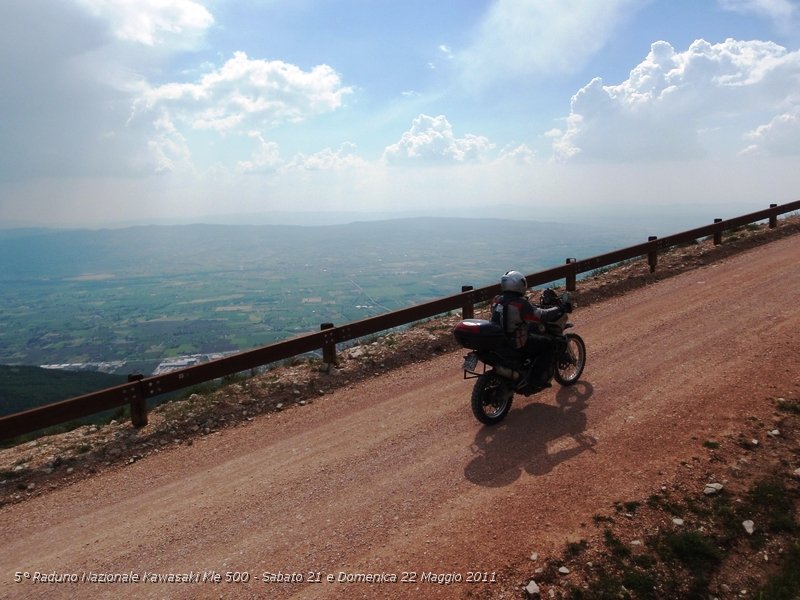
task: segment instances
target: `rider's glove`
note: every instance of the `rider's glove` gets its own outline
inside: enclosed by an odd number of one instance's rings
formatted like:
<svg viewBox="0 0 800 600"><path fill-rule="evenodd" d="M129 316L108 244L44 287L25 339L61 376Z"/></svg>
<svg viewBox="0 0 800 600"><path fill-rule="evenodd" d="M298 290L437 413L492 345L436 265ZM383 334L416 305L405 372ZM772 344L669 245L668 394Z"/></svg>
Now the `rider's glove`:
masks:
<svg viewBox="0 0 800 600"><path fill-rule="evenodd" d="M572 304L569 302L565 302L563 305L563 311L566 313L571 313L573 309Z"/></svg>

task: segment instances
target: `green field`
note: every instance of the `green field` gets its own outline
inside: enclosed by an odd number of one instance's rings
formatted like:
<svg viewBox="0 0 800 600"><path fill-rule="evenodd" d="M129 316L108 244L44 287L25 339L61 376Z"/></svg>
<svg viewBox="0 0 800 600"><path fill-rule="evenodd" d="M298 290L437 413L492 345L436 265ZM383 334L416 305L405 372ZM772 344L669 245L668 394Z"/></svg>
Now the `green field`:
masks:
<svg viewBox="0 0 800 600"><path fill-rule="evenodd" d="M463 284L479 286L494 282L509 267L531 272L563 263L566 256L584 257L632 243L624 233L582 229L578 237L568 225L469 219L410 219L325 227L253 226L195 226L151 227L93 231L30 231L0 237L0 364L31 364L125 362L117 371L149 373L162 359L185 355L244 350L319 329L322 322L341 324L459 292Z"/></svg>

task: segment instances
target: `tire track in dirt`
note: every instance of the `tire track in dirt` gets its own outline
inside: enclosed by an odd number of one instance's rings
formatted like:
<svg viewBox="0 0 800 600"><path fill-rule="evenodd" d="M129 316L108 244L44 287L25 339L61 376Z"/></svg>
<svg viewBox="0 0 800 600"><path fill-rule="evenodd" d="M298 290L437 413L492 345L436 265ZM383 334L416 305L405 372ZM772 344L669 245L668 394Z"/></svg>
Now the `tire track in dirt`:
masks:
<svg viewBox="0 0 800 600"><path fill-rule="evenodd" d="M466 597L512 588L524 576L530 551L556 555L566 542L584 536L593 516L616 501L646 498L698 451L704 439L734 432L745 417L770 415L769 396L787 388L800 391L800 307L799 239L790 237L573 313L573 319L588 348L587 369L579 385L515 400L513 410L500 426L485 429L474 420L468 406L471 385L458 371L462 352L451 353L336 391L308 406L260 417L245 426L226 430L0 510L0 596L11 598L106 598L211 598ZM13 583L14 572L188 573L207 570L250 572L248 584L51 584ZM439 585L419 581L423 572L466 574L470 571L497 573L505 579L496 583ZM342 573L417 573L416 583L327 583L324 576ZM321 573L321 583L262 583L262 573Z"/></svg>

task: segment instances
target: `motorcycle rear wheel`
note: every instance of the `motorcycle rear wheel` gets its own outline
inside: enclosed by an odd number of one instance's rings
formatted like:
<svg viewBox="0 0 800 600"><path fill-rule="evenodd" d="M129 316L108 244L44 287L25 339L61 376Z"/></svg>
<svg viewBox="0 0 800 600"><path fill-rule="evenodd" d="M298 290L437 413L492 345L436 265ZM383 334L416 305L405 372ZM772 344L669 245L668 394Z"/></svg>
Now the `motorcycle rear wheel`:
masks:
<svg viewBox="0 0 800 600"><path fill-rule="evenodd" d="M575 384L579 379L584 369L586 360L586 349L584 341L578 334L566 333L567 342L566 347L562 355L557 360L554 377L559 384L563 386L569 386Z"/></svg>
<svg viewBox="0 0 800 600"><path fill-rule="evenodd" d="M473 388L471 399L471 406L473 413L477 420L486 425L494 425L502 421L510 410L513 398L514 391L507 382L494 374L490 372L478 377Z"/></svg>

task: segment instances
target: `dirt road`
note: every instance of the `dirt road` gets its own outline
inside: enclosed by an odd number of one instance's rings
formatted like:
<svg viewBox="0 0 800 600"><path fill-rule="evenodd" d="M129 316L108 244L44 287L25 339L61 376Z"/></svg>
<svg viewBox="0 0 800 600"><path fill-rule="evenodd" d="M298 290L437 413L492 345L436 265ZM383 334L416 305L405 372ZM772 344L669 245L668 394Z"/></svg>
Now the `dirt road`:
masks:
<svg viewBox="0 0 800 600"><path fill-rule="evenodd" d="M519 582L509 580L534 551L544 556L585 535L594 515L618 501L644 500L701 450L702 441L735 433L749 415L769 420L771 396L800 397L800 238L794 236L576 312L572 318L588 346L588 363L582 381L572 389L555 389L527 399L519 397L503 425L485 429L474 420L467 405L472 384L459 373L461 352L451 353L330 394L310 405L255 419L248 425L226 430L0 510L0 598L395 598L493 596ZM139 577L139 582L83 583L83 576ZM40 581L52 577L80 579L77 583ZM168 582L169 575L191 581ZM302 581L263 581L283 577Z"/></svg>

